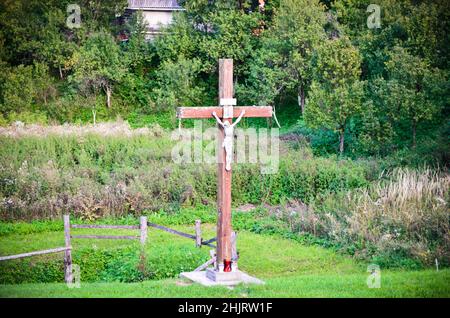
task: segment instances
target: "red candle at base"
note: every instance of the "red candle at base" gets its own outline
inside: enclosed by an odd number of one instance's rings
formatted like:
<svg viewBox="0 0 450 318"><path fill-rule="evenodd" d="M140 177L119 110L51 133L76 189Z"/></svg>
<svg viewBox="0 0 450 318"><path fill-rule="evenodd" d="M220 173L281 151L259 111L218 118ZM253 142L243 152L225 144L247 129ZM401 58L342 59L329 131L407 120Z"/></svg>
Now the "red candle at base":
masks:
<svg viewBox="0 0 450 318"><path fill-rule="evenodd" d="M230 260L224 260L224 272L231 272L232 269L231 268L232 261Z"/></svg>

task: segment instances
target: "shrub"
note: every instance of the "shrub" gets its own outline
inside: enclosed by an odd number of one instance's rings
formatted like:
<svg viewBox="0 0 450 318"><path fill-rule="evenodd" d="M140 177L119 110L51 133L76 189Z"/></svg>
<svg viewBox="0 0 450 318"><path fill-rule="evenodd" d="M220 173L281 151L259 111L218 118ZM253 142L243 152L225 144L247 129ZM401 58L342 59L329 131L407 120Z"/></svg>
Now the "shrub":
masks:
<svg viewBox="0 0 450 318"><path fill-rule="evenodd" d="M138 282L147 279L157 279L177 277L180 272L193 270L208 259L207 255L198 249L185 247L178 248L169 246L153 246L147 253L142 253L139 243L131 246L113 249L85 248L74 249L72 253L73 257L73 263L80 267L80 276L81 282ZM0 284L39 283L64 282L64 267L62 256L55 254L17 260L8 261L0 263Z"/></svg>
<svg viewBox="0 0 450 318"><path fill-rule="evenodd" d="M47 115L43 112L35 111L36 112L24 111L18 113L14 112L10 113L8 117L10 123L13 123L17 121L20 121L26 124L39 124L44 125L48 123Z"/></svg>

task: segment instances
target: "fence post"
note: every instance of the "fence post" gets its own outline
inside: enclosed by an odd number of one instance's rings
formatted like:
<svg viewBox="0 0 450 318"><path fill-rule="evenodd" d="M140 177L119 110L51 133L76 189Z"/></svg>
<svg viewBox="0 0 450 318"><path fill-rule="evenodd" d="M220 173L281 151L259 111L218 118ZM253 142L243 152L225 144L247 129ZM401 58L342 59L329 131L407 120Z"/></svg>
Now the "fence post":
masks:
<svg viewBox="0 0 450 318"><path fill-rule="evenodd" d="M239 257L237 251L237 234L234 230L231 235L232 251L232 269L233 271L237 271L238 269L238 264L237 262Z"/></svg>
<svg viewBox="0 0 450 318"><path fill-rule="evenodd" d="M144 247L146 243L147 237L147 217L145 216L141 216L140 219L140 240L142 247Z"/></svg>
<svg viewBox="0 0 450 318"><path fill-rule="evenodd" d="M66 248L70 248L65 250L64 259L65 281L67 283L73 283L72 264L71 246L70 227L70 216L68 215L64 215L64 228L65 246Z"/></svg>
<svg viewBox="0 0 450 318"><path fill-rule="evenodd" d="M201 228L201 220L196 220L195 223L196 241L196 247L201 247L202 245Z"/></svg>

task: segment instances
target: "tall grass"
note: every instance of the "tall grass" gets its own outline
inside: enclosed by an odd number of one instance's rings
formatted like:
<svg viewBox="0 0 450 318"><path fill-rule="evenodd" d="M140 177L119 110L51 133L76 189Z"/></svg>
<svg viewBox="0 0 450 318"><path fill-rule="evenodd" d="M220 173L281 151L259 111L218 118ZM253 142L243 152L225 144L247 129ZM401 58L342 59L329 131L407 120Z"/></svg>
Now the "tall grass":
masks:
<svg viewBox="0 0 450 318"><path fill-rule="evenodd" d="M163 130L151 133L126 135L77 133L66 136L51 133L44 138L35 134L19 137L0 137L0 218L4 220L24 219L57 218L64 213L71 213L76 216L90 220L108 216L138 215L146 211L164 211L168 213L176 212L182 207L204 205L214 207L216 200L216 166L212 164L175 164L171 158L171 150L174 143ZM232 184L233 202L235 206L245 203L262 203L277 204L290 197L307 202L319 194L357 188L367 184L368 168L363 164L330 158L315 158L308 147L295 148L283 147L278 174L262 175L258 165L244 164L235 164Z"/></svg>
<svg viewBox="0 0 450 318"><path fill-rule="evenodd" d="M380 265L419 266L435 264L436 259L441 265L450 266L450 234L449 229L450 175L446 172L423 169L419 171L407 169L396 169L368 187L324 195L318 195L313 204L308 206L292 202L278 212L278 218L284 221L291 231L298 233L309 233L325 238L346 251L361 259L371 259Z"/></svg>

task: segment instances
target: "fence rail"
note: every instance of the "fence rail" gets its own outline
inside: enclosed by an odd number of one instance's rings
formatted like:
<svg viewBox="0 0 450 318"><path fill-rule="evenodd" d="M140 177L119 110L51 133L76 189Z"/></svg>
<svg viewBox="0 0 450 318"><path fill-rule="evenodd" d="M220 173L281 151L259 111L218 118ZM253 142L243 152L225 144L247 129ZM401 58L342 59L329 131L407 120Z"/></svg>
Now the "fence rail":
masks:
<svg viewBox="0 0 450 318"><path fill-rule="evenodd" d="M10 260L24 258L39 255L54 253L62 252L71 249L70 245L69 247L60 247L51 249L36 251L19 254L12 255L6 256L2 256L0 257L0 261Z"/></svg>
<svg viewBox="0 0 450 318"><path fill-rule="evenodd" d="M140 225L116 225L76 224L70 225L70 215L64 215L64 229L65 247L59 247L51 249L36 251L14 255L0 256L0 261L10 260L52 253L64 252L64 263L65 279L66 283L72 283L73 279L72 268L71 239L125 239L140 240L141 244L145 245L148 233L148 226L190 239L194 240L197 247L205 245L216 248L212 243L217 241L216 237L204 241L201 236L201 221L196 219L195 226L195 235L189 234L160 225L148 222L146 217L140 217ZM140 235L133 236L131 235L71 235L70 228L81 229L127 229L140 230ZM236 233L232 232L232 255L233 261L237 263L238 255L236 247ZM214 251L212 250L211 258L205 263L199 266L195 271L203 270L216 262Z"/></svg>
<svg viewBox="0 0 450 318"><path fill-rule="evenodd" d="M140 219L140 225L108 225L86 224L70 224L70 215L64 215L64 231L66 248L71 245L71 239L121 239L140 240L143 247L146 243L147 237L147 218L143 216ZM135 236L127 235L70 235L70 228L81 229L129 229L140 230L140 235ZM65 263L65 281L70 284L73 280L72 273L72 257L70 249L66 249L65 252L64 265Z"/></svg>
<svg viewBox="0 0 450 318"><path fill-rule="evenodd" d="M193 235L176 230L160 225L155 224L148 222L148 226L162 230L172 234L178 235L187 238L195 240L196 242L200 242L201 241L201 245L206 245L215 248L216 246L210 243L216 240L216 238L211 239L207 241L202 241L200 236L200 240L199 238L199 230L198 220L196 226L196 235Z"/></svg>
<svg viewBox="0 0 450 318"><path fill-rule="evenodd" d="M111 235L71 235L71 238L88 239L140 239L140 236L129 236Z"/></svg>
<svg viewBox="0 0 450 318"><path fill-rule="evenodd" d="M140 226L135 225L98 225L80 224L75 224L71 225L71 228L88 228L107 229L140 229Z"/></svg>

